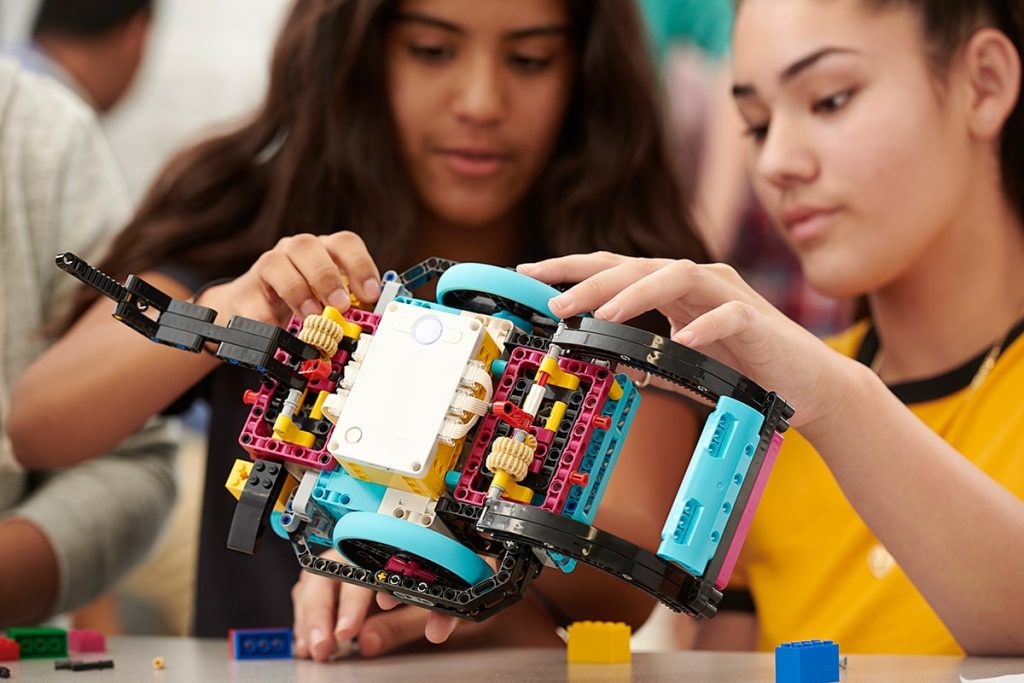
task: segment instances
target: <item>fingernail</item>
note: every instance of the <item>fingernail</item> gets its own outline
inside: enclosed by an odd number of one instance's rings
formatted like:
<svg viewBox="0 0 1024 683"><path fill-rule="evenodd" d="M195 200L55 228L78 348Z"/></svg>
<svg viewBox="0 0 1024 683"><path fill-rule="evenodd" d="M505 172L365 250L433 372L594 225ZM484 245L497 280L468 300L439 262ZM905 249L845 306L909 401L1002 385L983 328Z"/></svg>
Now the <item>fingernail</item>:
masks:
<svg viewBox="0 0 1024 683"><path fill-rule="evenodd" d="M573 300L571 295L567 294L562 294L551 299L549 305L553 312L569 310L573 307Z"/></svg>
<svg viewBox="0 0 1024 683"><path fill-rule="evenodd" d="M690 346L694 343L696 336L692 331L686 330L682 330L678 335L677 339L679 343L685 346Z"/></svg>
<svg viewBox="0 0 1024 683"><path fill-rule="evenodd" d="M383 644L381 636L376 632L365 633L360 640L359 648L361 653L369 656L373 656L379 653Z"/></svg>
<svg viewBox="0 0 1024 683"><path fill-rule="evenodd" d="M536 265L535 263L522 263L517 266L517 271L522 272L526 272L534 269Z"/></svg>
<svg viewBox="0 0 1024 683"><path fill-rule="evenodd" d="M312 647L316 648L315 647L326 640L328 639L323 629L319 627L314 627L310 633L310 639Z"/></svg>
<svg viewBox="0 0 1024 683"><path fill-rule="evenodd" d="M381 284L375 279L371 278L366 280L363 284L363 289L364 297L368 300L374 300L378 298L381 291Z"/></svg>
<svg viewBox="0 0 1024 683"><path fill-rule="evenodd" d="M300 312L304 318L311 315L315 315L321 313L321 308L314 300L307 300L300 305Z"/></svg>
<svg viewBox="0 0 1024 683"><path fill-rule="evenodd" d="M441 643L445 642L451 635L454 631L457 625L457 621L453 618L442 633L443 634L441 638L438 642Z"/></svg>
<svg viewBox="0 0 1024 683"><path fill-rule="evenodd" d="M350 632L355 623L354 618L350 615L346 615L340 617L336 625L335 634L338 639L352 636Z"/></svg>
<svg viewBox="0 0 1024 683"><path fill-rule="evenodd" d="M333 292L328 297L328 303L333 307L340 310L347 310L350 305L349 293L343 288L339 288Z"/></svg>
<svg viewBox="0 0 1024 683"><path fill-rule="evenodd" d="M619 303L613 300L608 302L598 309L596 315L601 318L609 321L617 319L618 316L621 311L621 307Z"/></svg>

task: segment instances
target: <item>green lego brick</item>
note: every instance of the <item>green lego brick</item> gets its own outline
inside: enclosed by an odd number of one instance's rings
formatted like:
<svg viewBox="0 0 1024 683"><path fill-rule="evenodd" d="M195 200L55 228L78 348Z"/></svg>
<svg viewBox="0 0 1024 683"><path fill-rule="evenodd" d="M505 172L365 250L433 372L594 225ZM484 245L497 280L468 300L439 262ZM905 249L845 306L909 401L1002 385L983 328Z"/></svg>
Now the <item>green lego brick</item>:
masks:
<svg viewBox="0 0 1024 683"><path fill-rule="evenodd" d="M36 628L24 628L7 628L7 637L18 642L21 648L20 655L22 659L67 657L68 650L67 639L67 633L64 629L42 627Z"/></svg>

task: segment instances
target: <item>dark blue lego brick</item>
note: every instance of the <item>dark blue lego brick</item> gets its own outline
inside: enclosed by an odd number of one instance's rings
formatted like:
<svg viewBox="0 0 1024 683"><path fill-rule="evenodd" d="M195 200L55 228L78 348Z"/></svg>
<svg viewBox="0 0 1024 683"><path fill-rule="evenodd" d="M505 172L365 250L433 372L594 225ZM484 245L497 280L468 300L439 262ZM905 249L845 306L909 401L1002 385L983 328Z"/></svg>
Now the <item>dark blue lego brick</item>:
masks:
<svg viewBox="0 0 1024 683"><path fill-rule="evenodd" d="M229 632L229 640L232 647L234 658L239 660L248 659L263 659L290 658L292 654L292 630L283 628L265 628L263 629L235 629Z"/></svg>
<svg viewBox="0 0 1024 683"><path fill-rule="evenodd" d="M781 644L775 649L776 683L834 683L840 680L839 667L839 645L831 641L812 640Z"/></svg>

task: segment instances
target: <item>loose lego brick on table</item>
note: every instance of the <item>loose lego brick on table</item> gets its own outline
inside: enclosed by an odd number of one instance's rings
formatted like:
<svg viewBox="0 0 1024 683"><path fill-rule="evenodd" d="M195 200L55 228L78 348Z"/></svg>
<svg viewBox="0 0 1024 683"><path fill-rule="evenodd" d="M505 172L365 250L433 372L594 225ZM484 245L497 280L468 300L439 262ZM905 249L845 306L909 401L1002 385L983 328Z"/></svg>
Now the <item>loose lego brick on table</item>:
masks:
<svg viewBox="0 0 1024 683"><path fill-rule="evenodd" d="M73 629L68 632L68 649L70 652L81 653L106 652L105 637L99 632L92 629Z"/></svg>
<svg viewBox="0 0 1024 683"><path fill-rule="evenodd" d="M233 659L265 659L288 658L292 657L292 630L287 628L265 628L261 629L234 629L229 632L229 638Z"/></svg>
<svg viewBox="0 0 1024 683"><path fill-rule="evenodd" d="M22 659L67 657L67 632L62 629L41 627L42 628L7 628L7 637L17 641L20 646L20 655Z"/></svg>
<svg viewBox="0 0 1024 683"><path fill-rule="evenodd" d="M6 637L0 636L0 661L9 661L18 660L20 657L20 646L18 642Z"/></svg>
<svg viewBox="0 0 1024 683"><path fill-rule="evenodd" d="M811 640L785 643L775 649L776 683L837 683L840 679L839 645L831 641Z"/></svg>
<svg viewBox="0 0 1024 683"><path fill-rule="evenodd" d="M627 624L616 622L581 621L571 624L568 628L567 658L570 663L591 663L604 664L627 663L631 661L630 645L631 629Z"/></svg>

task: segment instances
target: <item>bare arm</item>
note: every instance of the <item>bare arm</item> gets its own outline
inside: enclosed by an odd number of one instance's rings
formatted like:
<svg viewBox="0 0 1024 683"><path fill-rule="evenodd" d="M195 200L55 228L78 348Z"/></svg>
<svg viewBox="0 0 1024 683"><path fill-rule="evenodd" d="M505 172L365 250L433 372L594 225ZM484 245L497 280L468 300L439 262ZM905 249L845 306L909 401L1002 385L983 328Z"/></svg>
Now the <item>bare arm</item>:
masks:
<svg viewBox="0 0 1024 683"><path fill-rule="evenodd" d="M185 353L153 343L110 317L114 303L104 299L96 303L70 331L54 345L21 376L13 388L9 425L9 435L17 458L27 467L37 469L66 467L111 450L126 437L139 430L150 417L160 412L220 363L211 356ZM187 299L192 293L179 283L158 273L144 273L142 277L174 298Z"/></svg>

